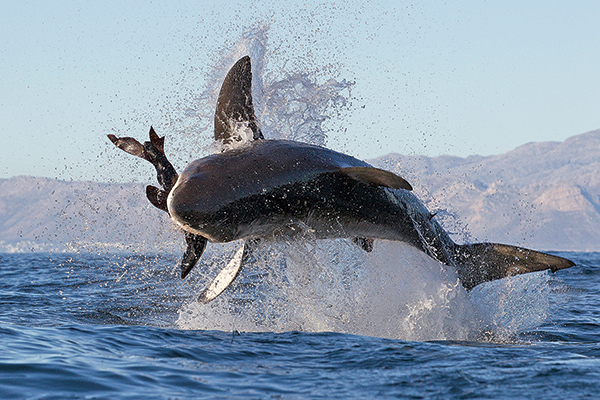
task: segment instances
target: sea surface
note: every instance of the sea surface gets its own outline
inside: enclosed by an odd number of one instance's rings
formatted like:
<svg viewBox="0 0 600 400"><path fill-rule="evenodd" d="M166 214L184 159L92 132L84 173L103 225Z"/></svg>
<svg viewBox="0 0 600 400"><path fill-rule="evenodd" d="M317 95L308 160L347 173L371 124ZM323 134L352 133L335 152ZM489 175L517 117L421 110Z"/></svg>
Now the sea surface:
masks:
<svg viewBox="0 0 600 400"><path fill-rule="evenodd" d="M554 253L574 260L578 266L555 273L537 273L483 285L468 293L457 282L454 275L439 263L425 260L406 247L391 243L380 245L369 260L359 255L343 240L323 245L310 243L300 245L276 243L262 247L263 256L255 257L234 284L210 305L200 305L194 299L230 254L228 249L210 252L184 282L178 276L178 255L102 254L0 254L0 399L179 399L202 398L231 399L433 398L480 399L600 398L600 253Z"/></svg>

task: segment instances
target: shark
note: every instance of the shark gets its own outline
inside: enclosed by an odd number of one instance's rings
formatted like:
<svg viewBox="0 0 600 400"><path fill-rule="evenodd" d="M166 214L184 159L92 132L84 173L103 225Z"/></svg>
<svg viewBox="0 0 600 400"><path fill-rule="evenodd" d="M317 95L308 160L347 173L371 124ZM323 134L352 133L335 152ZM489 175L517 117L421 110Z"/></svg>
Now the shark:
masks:
<svg viewBox="0 0 600 400"><path fill-rule="evenodd" d="M362 251L371 252L377 239L404 242L418 249L434 259L455 269L462 285L467 291L483 283L516 275L545 270L556 271L576 265L566 258L520 247L496 243L456 244L437 221L435 217L413 193L411 184L399 175L373 166L352 156L311 144L288 140L270 140L265 138L258 124L253 105L251 59L246 55L233 65L223 81L217 102L214 118L214 138L221 151L193 161L179 175L165 155L163 139L150 127L149 140L142 144L133 138L108 135L109 140L125 152L149 161L155 167L160 188L151 185L146 187L146 197L156 207L166 212L184 234L186 246L180 265L182 279L186 277L197 263L208 243L224 243L241 240L243 244L198 297L198 302L207 303L219 296L238 276L242 267L261 240L281 236L296 237L307 228L316 239L350 238Z"/></svg>

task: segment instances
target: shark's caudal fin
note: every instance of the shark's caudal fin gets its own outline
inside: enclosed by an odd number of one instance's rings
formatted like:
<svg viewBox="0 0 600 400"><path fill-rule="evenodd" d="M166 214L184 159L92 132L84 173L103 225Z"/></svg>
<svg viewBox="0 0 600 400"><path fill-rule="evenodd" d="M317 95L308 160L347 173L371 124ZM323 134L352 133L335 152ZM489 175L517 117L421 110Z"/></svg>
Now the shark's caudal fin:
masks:
<svg viewBox="0 0 600 400"><path fill-rule="evenodd" d="M490 243L480 243L476 244L457 245L456 260L459 265L457 271L462 284L468 291L482 283L511 276L533 272L547 270L556 271L574 266L573 262L564 258L536 251L509 245Z"/></svg>
<svg viewBox="0 0 600 400"><path fill-rule="evenodd" d="M216 141L222 141L225 145L237 142L244 141L248 139L244 134L249 128L252 135L253 140L263 139L264 138L257 124L252 101L252 82L251 61L249 56L245 56L236 62L227 75L221 87L217 103L214 121L214 136Z"/></svg>

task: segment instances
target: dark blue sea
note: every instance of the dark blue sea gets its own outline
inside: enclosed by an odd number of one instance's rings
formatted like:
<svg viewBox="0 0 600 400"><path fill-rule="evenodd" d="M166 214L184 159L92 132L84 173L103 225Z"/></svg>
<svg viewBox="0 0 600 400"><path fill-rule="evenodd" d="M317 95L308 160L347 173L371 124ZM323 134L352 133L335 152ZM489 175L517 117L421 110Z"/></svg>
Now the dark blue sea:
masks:
<svg viewBox="0 0 600 400"><path fill-rule="evenodd" d="M544 272L483 285L469 293L457 284L454 276L438 264L425 262L405 249L380 251L375 257L401 257L408 261L378 264L374 259L356 263L338 242L332 248L308 250L311 260L301 259L306 249L280 245L279 253L264 249L271 259L256 260L222 296L206 306L195 303L196 296L228 254L209 254L184 282L178 276L178 255L50 254L0 254L0 399L183 399L200 398L233 399L377 399L381 398L434 399L543 399L600 398L600 253L554 253L572 259L578 266L552 274Z"/></svg>

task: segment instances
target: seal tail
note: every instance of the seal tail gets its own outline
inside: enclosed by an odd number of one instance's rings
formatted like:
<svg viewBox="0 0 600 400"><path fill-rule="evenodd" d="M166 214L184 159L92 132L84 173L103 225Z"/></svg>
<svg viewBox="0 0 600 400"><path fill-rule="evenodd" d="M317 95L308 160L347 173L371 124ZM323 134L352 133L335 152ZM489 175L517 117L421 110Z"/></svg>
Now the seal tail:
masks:
<svg viewBox="0 0 600 400"><path fill-rule="evenodd" d="M524 248L508 245L492 243L476 243L478 244L456 245L456 259L458 266L458 274L462 284L468 291L479 284L516 275L545 270L556 271L574 266L573 262L565 258Z"/></svg>

